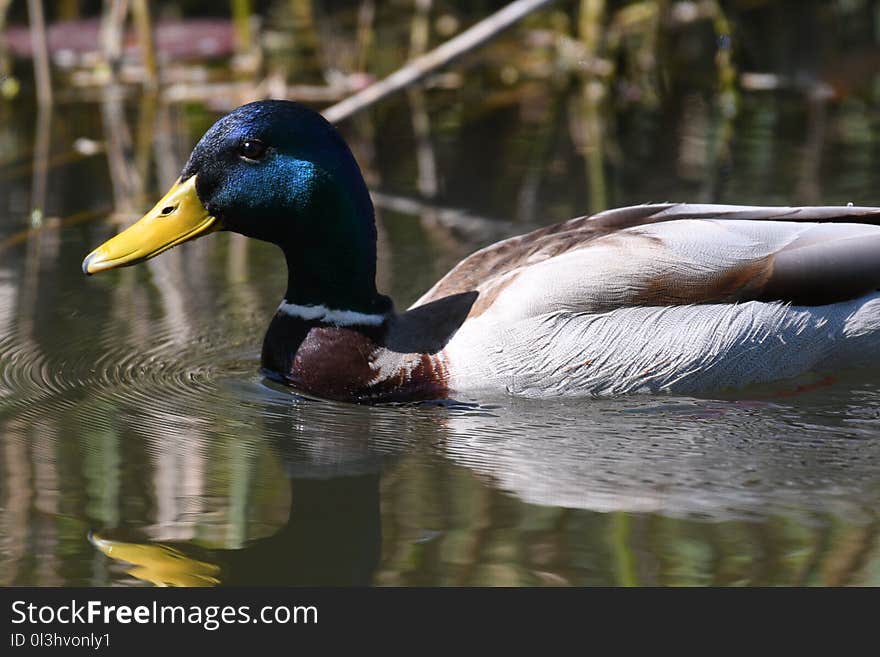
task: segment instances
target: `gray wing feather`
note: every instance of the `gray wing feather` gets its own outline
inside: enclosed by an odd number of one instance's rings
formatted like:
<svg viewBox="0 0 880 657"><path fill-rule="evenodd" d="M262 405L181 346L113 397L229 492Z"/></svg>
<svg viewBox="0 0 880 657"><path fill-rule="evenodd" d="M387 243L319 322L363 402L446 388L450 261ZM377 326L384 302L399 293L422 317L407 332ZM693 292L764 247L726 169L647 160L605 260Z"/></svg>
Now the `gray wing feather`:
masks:
<svg viewBox="0 0 880 657"><path fill-rule="evenodd" d="M820 305L853 299L880 288L880 234L835 239L783 249L774 256L771 275L757 300L782 300L798 305Z"/></svg>
<svg viewBox="0 0 880 657"><path fill-rule="evenodd" d="M501 278L518 267L583 247L586 243L624 229L663 222L691 219L811 222L823 224L880 225L880 208L848 206L776 207L673 203L639 205L605 211L591 216L580 217L502 241L480 250L462 261L414 305L418 305L454 294L470 291ZM769 276L758 287L748 286L749 280L744 278L744 295L731 298L741 301L752 299L785 301L803 305L818 305L851 299L880 287L880 238L876 235L854 235L852 230L841 226L832 231L816 230L814 239L799 240L771 257ZM717 299L692 299L693 304Z"/></svg>

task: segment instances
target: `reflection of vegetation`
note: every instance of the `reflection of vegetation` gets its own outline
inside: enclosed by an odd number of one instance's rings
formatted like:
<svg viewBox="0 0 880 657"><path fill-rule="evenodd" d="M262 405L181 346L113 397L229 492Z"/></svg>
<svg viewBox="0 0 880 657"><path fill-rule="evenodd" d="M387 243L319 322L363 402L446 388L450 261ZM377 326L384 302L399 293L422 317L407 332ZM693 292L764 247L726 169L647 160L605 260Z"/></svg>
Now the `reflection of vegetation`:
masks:
<svg viewBox="0 0 880 657"><path fill-rule="evenodd" d="M10 547L3 552L3 584L32 582L38 584L131 582L127 575L160 584L378 583L384 585L517 585L876 584L877 522L827 512L720 520L666 517L661 513L617 511L610 513L529 503L492 485L473 469L453 464L435 452L451 437L448 411L417 409L346 409L267 398L254 409L217 402L205 407L184 399L191 413L175 417L170 409L128 408L112 426L105 423L114 410L100 405L51 413L65 432L56 431L54 421L3 421L3 523L0 534ZM98 535L119 565L96 562L85 539L89 527L111 527ZM512 459L496 461L473 444L471 451L501 473L535 465ZM582 500L588 505L592 482L582 479ZM384 455L402 449L401 459L389 464ZM556 440L549 445L560 458L568 458ZM565 470L550 471L551 479L571 477ZM758 459L767 452L745 453L742 459ZM502 439L498 453L516 448ZM125 539L126 531L134 530L140 539ZM558 493L552 485L544 490L551 498ZM122 529L121 542L117 541L113 527ZM528 445L543 437L521 438Z"/></svg>

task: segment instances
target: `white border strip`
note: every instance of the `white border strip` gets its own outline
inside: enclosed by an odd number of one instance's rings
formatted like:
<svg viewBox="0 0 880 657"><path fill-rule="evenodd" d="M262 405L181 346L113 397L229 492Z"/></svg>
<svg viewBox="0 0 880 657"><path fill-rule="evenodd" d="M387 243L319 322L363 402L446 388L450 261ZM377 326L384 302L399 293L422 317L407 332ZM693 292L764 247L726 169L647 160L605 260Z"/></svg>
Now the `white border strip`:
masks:
<svg viewBox="0 0 880 657"><path fill-rule="evenodd" d="M323 305L307 306L289 303L285 300L278 306L278 313L308 321L318 320L331 325L340 326L366 325L373 326L379 326L386 320L387 314L370 314L347 310L330 309Z"/></svg>

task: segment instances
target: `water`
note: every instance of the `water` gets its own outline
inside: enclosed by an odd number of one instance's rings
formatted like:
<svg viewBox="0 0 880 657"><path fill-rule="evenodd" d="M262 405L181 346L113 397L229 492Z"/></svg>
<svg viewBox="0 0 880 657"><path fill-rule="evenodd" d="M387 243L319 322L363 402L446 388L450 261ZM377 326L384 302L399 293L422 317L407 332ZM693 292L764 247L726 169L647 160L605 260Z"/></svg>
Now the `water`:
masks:
<svg viewBox="0 0 880 657"><path fill-rule="evenodd" d="M270 246L219 233L136 267L86 279L79 271L82 256L138 214L174 179L191 146L217 114L199 105L169 107L136 97L123 103L110 96L96 101L66 100L50 114L36 113L27 99L0 106L0 577L2 585L284 584L479 585L879 584L880 391L873 373L798 389L794 384L714 398L655 396L537 402L507 398L459 400L455 403L371 408L304 399L258 376L260 340L287 281L279 251ZM808 203L880 205L878 119L869 91L813 107L798 93L744 93L736 114L726 118L706 85L695 84L659 101L597 106L581 83L549 80L401 95L341 126L378 194L380 243L379 284L404 308L464 255L496 239L598 209L645 201L692 200L759 204Z"/></svg>

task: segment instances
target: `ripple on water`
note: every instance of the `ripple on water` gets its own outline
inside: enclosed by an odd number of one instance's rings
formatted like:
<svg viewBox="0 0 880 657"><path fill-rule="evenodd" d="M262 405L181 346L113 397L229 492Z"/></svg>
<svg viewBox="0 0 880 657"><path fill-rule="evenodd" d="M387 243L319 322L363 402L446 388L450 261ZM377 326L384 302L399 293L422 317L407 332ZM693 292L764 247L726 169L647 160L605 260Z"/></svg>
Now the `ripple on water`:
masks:
<svg viewBox="0 0 880 657"><path fill-rule="evenodd" d="M82 337L67 342L60 353L49 354L38 346L10 335L0 337L0 414L32 420L76 407L86 399L101 399L123 408L127 405L147 405L155 411L161 411L164 404L205 406L217 392L217 377L255 371L256 359L248 350L251 346L221 341L202 340L197 343L180 343L161 330L150 334L149 343L135 345L119 340L108 334L92 338Z"/></svg>

